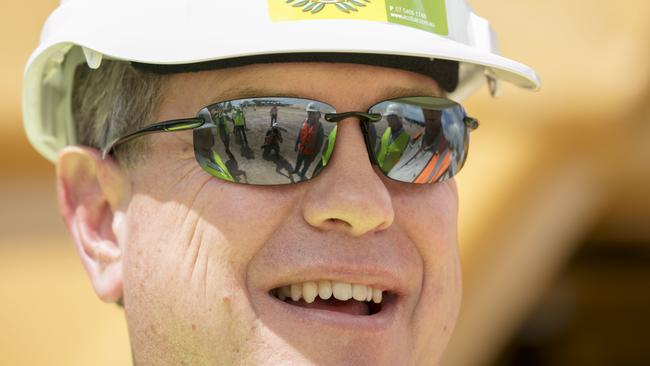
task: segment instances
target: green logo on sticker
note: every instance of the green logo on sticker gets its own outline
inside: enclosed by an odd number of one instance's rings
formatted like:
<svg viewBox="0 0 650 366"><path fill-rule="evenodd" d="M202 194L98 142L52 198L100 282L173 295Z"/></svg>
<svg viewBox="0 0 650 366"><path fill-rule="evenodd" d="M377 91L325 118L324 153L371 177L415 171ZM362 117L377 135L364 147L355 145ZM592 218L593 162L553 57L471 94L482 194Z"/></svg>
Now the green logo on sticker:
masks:
<svg viewBox="0 0 650 366"><path fill-rule="evenodd" d="M303 12L308 12L315 14L323 10L327 5L333 5L335 8L344 13L357 12L358 8L365 7L366 3L370 3L370 0L297 0L286 0L286 3L292 7L301 8Z"/></svg>
<svg viewBox="0 0 650 366"><path fill-rule="evenodd" d="M303 0L268 0L269 15L273 21L306 20L341 19L350 20L364 20L397 24L445 36L449 34L447 19L446 0Z"/></svg>

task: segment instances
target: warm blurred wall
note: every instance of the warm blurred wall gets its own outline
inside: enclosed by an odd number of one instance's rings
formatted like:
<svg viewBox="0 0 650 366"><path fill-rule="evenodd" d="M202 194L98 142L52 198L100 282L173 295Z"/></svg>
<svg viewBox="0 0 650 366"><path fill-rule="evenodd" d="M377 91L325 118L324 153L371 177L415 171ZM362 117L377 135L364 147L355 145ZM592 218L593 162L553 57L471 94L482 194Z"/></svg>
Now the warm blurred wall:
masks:
<svg viewBox="0 0 650 366"><path fill-rule="evenodd" d="M483 121L480 129L473 134L469 163L459 178L461 197L460 234L465 280L465 297L460 322L445 362L449 366L481 365L489 363L523 320L543 290L588 231L608 240L624 238L650 243L650 67L650 22L650 1L597 2L584 0L511 1L499 0L470 0L478 13L490 20L500 37L503 54L536 67L545 83L540 93L529 93L504 85L499 99L491 99L484 90L468 101L468 110ZM53 167L29 148L22 131L20 112L20 88L23 64L35 46L42 23L58 1L28 0L3 12L0 32L5 49L2 60L0 95L0 183L0 297L0 365L112 365L129 363L128 341L122 313L115 307L98 302L58 218L53 187Z"/></svg>
<svg viewBox="0 0 650 366"><path fill-rule="evenodd" d="M493 0L471 2L477 11L491 21L500 37L503 53L532 65L539 71L544 84L541 93L531 94L505 87L500 99L494 100L478 95L470 101L470 109L484 121L481 130L473 138L468 168L459 178L461 202L460 234L465 283L463 308L458 326L444 364L454 366L489 364L527 316L548 286L587 235L597 235L591 240L633 241L650 245L650 70L650 25L647 21L650 5L648 1L597 2L584 0L516 1Z"/></svg>
<svg viewBox="0 0 650 366"><path fill-rule="evenodd" d="M50 365L54 366L95 365L130 365L130 352L123 312L114 305L105 305L97 299L63 226L57 210L52 165L37 154L29 145L23 132L21 117L20 100L23 66L37 43L42 25L47 16L59 3L54 0L28 0L5 5L0 17L0 33L4 51L0 63L0 210L0 365Z"/></svg>
<svg viewBox="0 0 650 366"><path fill-rule="evenodd" d="M2 57L0 61L0 79L2 83L0 87L0 164L0 177L10 179L19 179L25 177L50 177L52 172L51 165L37 155L26 142L22 127L20 103L21 95L22 73L25 63L38 42L41 28L47 16L57 5L59 1L51 0L27 0L10 6L5 5L1 14L0 31L3 48Z"/></svg>

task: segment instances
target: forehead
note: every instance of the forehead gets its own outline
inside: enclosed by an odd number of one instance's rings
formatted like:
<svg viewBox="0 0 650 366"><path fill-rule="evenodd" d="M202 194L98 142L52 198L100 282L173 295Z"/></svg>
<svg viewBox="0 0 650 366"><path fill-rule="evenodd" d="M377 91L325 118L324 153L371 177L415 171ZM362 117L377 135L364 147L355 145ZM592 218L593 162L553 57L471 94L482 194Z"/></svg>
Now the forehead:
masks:
<svg viewBox="0 0 650 366"><path fill-rule="evenodd" d="M367 107L383 99L419 95L442 95L441 90L436 82L429 77L412 72L396 69L364 65L337 63L279 63L275 64L252 65L228 69L176 74L170 77L167 86L167 96L174 100L185 100L195 108L189 113L195 113L197 109L212 103L236 98L262 96L293 96L320 100L344 108L355 108Z"/></svg>

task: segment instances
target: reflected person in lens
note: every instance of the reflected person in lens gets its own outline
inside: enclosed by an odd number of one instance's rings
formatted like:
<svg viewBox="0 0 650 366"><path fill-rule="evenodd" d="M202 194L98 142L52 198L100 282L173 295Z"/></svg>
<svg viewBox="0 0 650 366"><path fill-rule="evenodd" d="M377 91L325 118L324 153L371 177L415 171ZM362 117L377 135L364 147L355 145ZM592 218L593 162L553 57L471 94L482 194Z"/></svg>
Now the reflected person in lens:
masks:
<svg viewBox="0 0 650 366"><path fill-rule="evenodd" d="M415 182L422 181L428 181L435 182L447 169L450 163L449 152L442 129L442 111L438 110L423 108L421 110L424 127L422 131L415 135L407 145L400 159L388 173L389 177L400 180L406 180Z"/></svg>
<svg viewBox="0 0 650 366"><path fill-rule="evenodd" d="M380 141L379 150L377 153L377 160L380 168L385 172L389 172L401 157L406 147L410 140L410 136L405 130L403 126L403 112L401 106L395 103L390 103L383 115L386 119L389 126L383 134Z"/></svg>
<svg viewBox="0 0 650 366"><path fill-rule="evenodd" d="M249 147L248 141L246 133L246 121L242 107L235 107L232 113L232 119L234 127L234 134L239 144L242 145L242 156L244 156L246 151Z"/></svg>
<svg viewBox="0 0 650 366"><path fill-rule="evenodd" d="M211 114L212 121L217 127L218 136L224 147L225 151L230 158L234 160L234 156L230 150L230 130L229 123L230 119L226 113L223 109L214 109Z"/></svg>
<svg viewBox="0 0 650 366"><path fill-rule="evenodd" d="M319 152L323 143L324 135L324 130L320 120L321 116L321 112L317 104L312 102L308 104L306 109L307 117L301 127L293 149L298 153L293 173L299 174L301 179L305 180L307 171Z"/></svg>
<svg viewBox="0 0 650 366"><path fill-rule="evenodd" d="M283 142L283 139L281 131L277 123L274 123L271 128L266 132L265 136L264 143L261 147L263 151L263 157L270 158L274 152L275 159L280 158L280 146Z"/></svg>

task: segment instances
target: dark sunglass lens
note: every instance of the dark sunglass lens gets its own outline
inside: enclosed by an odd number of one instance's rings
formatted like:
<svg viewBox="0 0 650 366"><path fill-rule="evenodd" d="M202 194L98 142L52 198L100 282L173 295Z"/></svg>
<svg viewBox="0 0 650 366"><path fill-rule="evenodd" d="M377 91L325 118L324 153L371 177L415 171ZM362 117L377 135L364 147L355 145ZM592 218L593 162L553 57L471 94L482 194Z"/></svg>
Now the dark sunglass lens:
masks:
<svg viewBox="0 0 650 366"><path fill-rule="evenodd" d="M275 97L264 97L233 100L212 105L201 110L198 114L209 122L202 127L194 130L194 147L197 160L203 169L215 177L229 181L260 185L273 185L294 183L310 179L318 174L328 161L336 132L335 124L326 122L322 117L327 113L335 113L334 108L324 103L308 99Z"/></svg>
<svg viewBox="0 0 650 366"><path fill-rule="evenodd" d="M459 104L445 98L423 97L413 97L386 101L373 106L369 112L381 114L383 118L378 122L369 124L369 144L379 168L389 177L402 182L421 183L439 182L452 177L458 172L464 163L467 151L468 133L464 122L465 112Z"/></svg>

